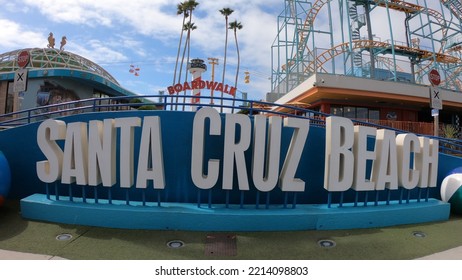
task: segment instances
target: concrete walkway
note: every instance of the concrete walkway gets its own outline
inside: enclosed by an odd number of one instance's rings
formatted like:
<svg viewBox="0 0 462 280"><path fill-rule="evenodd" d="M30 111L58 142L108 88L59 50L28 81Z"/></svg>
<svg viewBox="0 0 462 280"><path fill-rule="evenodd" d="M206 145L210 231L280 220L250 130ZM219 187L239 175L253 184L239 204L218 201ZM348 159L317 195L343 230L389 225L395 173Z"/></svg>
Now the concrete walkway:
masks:
<svg viewBox="0 0 462 280"><path fill-rule="evenodd" d="M66 260L66 259L56 256L45 255L28 253L14 252L16 251L0 250L0 260ZM462 246L455 248L449 250L419 258L416 260L462 260Z"/></svg>
<svg viewBox="0 0 462 280"><path fill-rule="evenodd" d="M55 256L43 255L39 254L25 253L18 252L6 250L1 250L0 248L0 260L65 260L65 259Z"/></svg>
<svg viewBox="0 0 462 280"><path fill-rule="evenodd" d="M462 260L462 246L460 247L458 247L441 252L430 255L420 258L417 259L420 260Z"/></svg>

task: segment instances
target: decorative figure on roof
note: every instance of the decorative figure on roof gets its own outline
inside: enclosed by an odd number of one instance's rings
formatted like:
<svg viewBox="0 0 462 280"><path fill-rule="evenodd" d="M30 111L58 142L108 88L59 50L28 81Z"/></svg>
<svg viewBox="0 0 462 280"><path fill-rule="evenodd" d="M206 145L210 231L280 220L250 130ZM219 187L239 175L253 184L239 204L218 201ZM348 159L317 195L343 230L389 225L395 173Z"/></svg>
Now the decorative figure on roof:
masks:
<svg viewBox="0 0 462 280"><path fill-rule="evenodd" d="M66 45L67 41L67 40L66 36L63 36L61 42L60 41L61 46L60 47L60 51L63 51L64 49L64 45Z"/></svg>
<svg viewBox="0 0 462 280"><path fill-rule="evenodd" d="M48 38L48 43L47 47L50 48L54 48L55 44L55 39L52 32L50 32Z"/></svg>
<svg viewBox="0 0 462 280"><path fill-rule="evenodd" d="M420 46L420 39L418 38L415 38L411 39L412 48L413 47L418 49Z"/></svg>

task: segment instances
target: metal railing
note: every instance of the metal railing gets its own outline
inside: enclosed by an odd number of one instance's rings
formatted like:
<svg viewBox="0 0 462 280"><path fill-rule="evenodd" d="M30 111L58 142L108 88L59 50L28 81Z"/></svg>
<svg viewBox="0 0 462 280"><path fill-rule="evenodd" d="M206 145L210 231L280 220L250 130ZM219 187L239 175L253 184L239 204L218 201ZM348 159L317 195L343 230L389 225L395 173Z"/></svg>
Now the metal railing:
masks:
<svg viewBox="0 0 462 280"><path fill-rule="evenodd" d="M116 97L88 99L46 106L0 115L0 127L9 128L34 122L39 122L46 119L90 112L101 112L151 109L152 110L170 110L181 107L187 110L197 109L208 106L217 108L225 112L231 111L233 105L228 105L234 98L223 98L223 108L210 103L210 97L200 97L202 104L175 102L176 97L152 95L152 96L143 96L143 99L135 100L131 97ZM136 190L141 192L142 200L131 200L128 188L124 199L112 200L112 188L98 191L98 187L84 186L78 186L74 184L65 185L58 181L52 184L46 184L46 194L49 200L68 200L72 202L79 201L83 203L123 204L150 207L158 207L166 202L164 190L155 190L156 194L150 200L146 199L146 189ZM253 115L257 114L278 115L284 117L293 117L309 119L311 126L324 127L327 114L322 113L294 106L260 101L242 100L235 99L244 105L234 107L236 113ZM430 187L425 190L418 188L418 194L414 194L411 202L411 191L399 187L399 190L391 190L363 192L355 192L353 207L363 207L390 204L391 192L398 198L400 204L405 204L428 201ZM457 155L462 154L462 141L458 139L449 139L424 135L429 138L439 139L440 152ZM217 207L212 195L212 190L197 190L197 207L204 207L208 208ZM270 201L271 192L263 193L257 191L253 207L267 209L274 206ZM344 192L327 192L326 202L329 207L344 207ZM286 193L278 207L285 208L297 208L297 192L293 193ZM355 125L372 126L381 129L388 129L400 133L408 132L375 123L356 120L352 120ZM249 207L244 201L246 193L240 190L240 208ZM297 114L281 112L279 110L293 112ZM378 194L385 193L381 200ZM229 190L223 194L229 197ZM221 207L231 207L228 203ZM160 102L153 102L154 98Z"/></svg>
<svg viewBox="0 0 462 280"><path fill-rule="evenodd" d="M251 115L258 114L278 115L284 117L293 117L309 119L312 126L325 126L325 118L331 115L291 105L273 103L261 101L238 99L223 97L213 97L215 101L223 98L223 106L218 106L216 104L211 104L212 96L193 96L200 99L200 103L187 102L186 100L192 100L192 96L182 96L176 99L176 96L156 95L146 95L137 97L130 96L126 97L115 97L93 98L67 102L17 111L6 114L0 115L0 128L9 128L41 121L51 118L57 118L65 116L93 112L102 112L136 110L164 110L171 111L176 109L181 111L196 109L203 107L214 107L225 113L232 112ZM380 129L387 129L395 131L397 133L407 133L412 132L419 136L423 136L439 140L441 152L458 155L462 153L462 140L453 138L436 137L428 134L418 133L410 129L406 130L405 122L353 120L355 125L371 126ZM240 106L231 106L233 100ZM417 123L413 121L413 126ZM428 127L428 122L424 124Z"/></svg>

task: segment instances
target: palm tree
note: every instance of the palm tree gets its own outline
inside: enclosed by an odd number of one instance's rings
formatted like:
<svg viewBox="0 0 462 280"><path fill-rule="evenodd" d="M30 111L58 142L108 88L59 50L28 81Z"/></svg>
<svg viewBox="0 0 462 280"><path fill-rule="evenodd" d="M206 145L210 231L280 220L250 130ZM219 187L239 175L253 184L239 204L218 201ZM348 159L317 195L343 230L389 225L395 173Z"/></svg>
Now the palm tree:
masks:
<svg viewBox="0 0 462 280"><path fill-rule="evenodd" d="M176 84L176 76L180 51L182 43L184 31L184 27L186 19L189 15L188 11L186 8L186 2L182 2L178 4L177 5L177 15L183 14L183 19L181 32L178 47L176 60L174 72L173 84Z"/></svg>
<svg viewBox="0 0 462 280"><path fill-rule="evenodd" d="M178 82L181 82L181 77L182 67L184 63L184 58L186 50L188 47L191 29L187 28L185 28L186 24L189 26L193 25L192 24L192 18L194 9L200 4L194 0L189 0L182 3L182 7L181 7L184 12L188 14L189 18L189 19L188 23L183 23L182 28L182 32L187 31L187 36L184 49L183 52L182 60L180 66L180 71L179 75Z"/></svg>
<svg viewBox="0 0 462 280"><path fill-rule="evenodd" d="M181 60L184 60L184 58L186 50L187 48L187 60L185 61L189 62L190 54L190 37L191 31L195 30L197 28L194 23L189 22L184 25L185 32L186 30L187 32L187 36L185 45L185 49L183 51L183 59ZM187 81L188 77L188 70L186 66L185 77L185 81ZM183 103L182 107L184 111L185 105L185 96L183 99ZM186 91L184 93L186 96Z"/></svg>
<svg viewBox="0 0 462 280"><path fill-rule="evenodd" d="M184 23L183 26L183 32L187 30L187 35L183 51L182 59L181 61L178 82L179 84L181 81L181 77L184 61L186 50L188 51L188 56L189 58L190 42L190 35L192 30L196 29L196 28L192 22L192 17L194 9L200 4L194 0L189 0L184 2L183 1L184 6L184 10L189 14L189 19L188 23ZM178 97L177 95L176 103L178 103ZM187 76L187 68L186 70L186 78Z"/></svg>
<svg viewBox="0 0 462 280"><path fill-rule="evenodd" d="M225 43L224 58L223 67L222 84L224 84L226 68L227 49L228 37L228 17L235 11L229 8L224 8L220 10L220 12L225 18L225 31L226 29L225 36ZM220 112L223 112L223 92L221 92L221 99L220 106L221 104Z"/></svg>
<svg viewBox="0 0 462 280"><path fill-rule="evenodd" d="M195 8L200 4L194 0L188 0L186 3L186 8L189 12L190 16L189 18L188 31L188 36L187 40L188 46L188 52L189 54L190 46L190 31L196 29L196 28L192 22L193 10L194 12Z"/></svg>
<svg viewBox="0 0 462 280"><path fill-rule="evenodd" d="M234 32L235 43L236 47L237 55L237 67L234 86L237 90L237 85L239 73L240 61L240 55L238 42L237 37L237 30L239 30L243 28L243 25L239 22L236 20L229 24L229 29L232 29ZM233 98L232 109L232 113L234 113L235 98L235 94Z"/></svg>

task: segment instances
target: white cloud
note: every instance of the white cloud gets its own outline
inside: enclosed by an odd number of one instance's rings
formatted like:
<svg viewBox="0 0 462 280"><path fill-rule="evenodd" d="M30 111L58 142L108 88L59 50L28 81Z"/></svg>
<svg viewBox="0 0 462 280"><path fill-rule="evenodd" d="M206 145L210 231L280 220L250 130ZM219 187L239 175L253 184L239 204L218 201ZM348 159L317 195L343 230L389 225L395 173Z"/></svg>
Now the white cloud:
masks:
<svg viewBox="0 0 462 280"><path fill-rule="evenodd" d="M171 29L172 23L179 21L174 17L175 13L169 14L162 12L166 5L172 5L172 2L167 0L139 0L135 1L117 0L102 0L98 1L88 0L73 1L69 0L26 0L27 5L37 8L39 12L48 18L49 20L61 23L67 23L85 25L92 27L104 26L107 27L112 27L116 29L120 26L129 26L134 31L146 35L163 36L174 30Z"/></svg>
<svg viewBox="0 0 462 280"><path fill-rule="evenodd" d="M85 45L74 44L69 50L86 58L96 63L101 63L110 61L114 63L119 62L126 62L129 60L128 57L121 52L113 48L109 44L109 46L104 42L95 39L91 40Z"/></svg>
<svg viewBox="0 0 462 280"><path fill-rule="evenodd" d="M153 60L149 67L154 71L173 72L173 67L181 28L182 16L176 14L176 3L169 0L139 0L135 1L109 0L81 0L77 1L65 0L25 0L22 4L8 5L8 9L16 14L35 21L40 31L35 31L30 27L9 24L8 33L2 32L0 46L5 49L11 48L12 40L18 48L24 47L24 42L28 42L33 47L46 46L48 32L53 31L56 35L57 44L64 33L68 38L68 43L64 49L74 52L100 64L123 62L131 63L134 59L144 61ZM237 32L241 54L241 78L245 69L254 69L260 72L270 72L270 53L277 26L277 17L268 11L279 6L278 10L283 8L281 0L198 0L199 4L192 19L199 28L192 33L191 57L218 57L222 63L224 48L224 18L218 11L226 6L235 10L228 21L239 20L245 28ZM237 62L233 34L229 29L228 61L230 69L227 76L230 81L234 81L234 72ZM169 63L157 63L156 55L171 58ZM24 28L24 40L13 39L21 28ZM262 92L268 91L270 85L266 85ZM252 86L258 83L253 80Z"/></svg>
<svg viewBox="0 0 462 280"><path fill-rule="evenodd" d="M22 5L17 5L17 3L10 1L6 1L0 0L0 7L2 7L0 13L3 12L13 13L22 12L27 12L30 10L29 7Z"/></svg>
<svg viewBox="0 0 462 280"><path fill-rule="evenodd" d="M25 28L19 24L10 20L0 19L1 32L0 33L0 49L12 50L22 48L32 48L37 46L42 45L46 42L46 37L39 31L29 30Z"/></svg>
<svg viewBox="0 0 462 280"><path fill-rule="evenodd" d="M61 23L84 25L91 27L100 26L123 30L130 28L132 32L152 37L174 47L180 35L182 15L176 15L176 3L166 0L141 0L137 1L115 0L102 0L98 1L90 0L71 1L67 0L26 0L25 3L31 7L34 7L49 20ZM272 15L262 12L262 5L274 5L277 1L265 1L261 0L249 1L203 0L199 4L193 16L193 20L199 28L192 35L194 45L209 52L222 52L223 46L224 19L218 10L224 7L230 7L236 11L230 16L230 21L237 18L245 27L242 31L242 47L256 49L269 48L274 36L276 28L276 18Z"/></svg>

